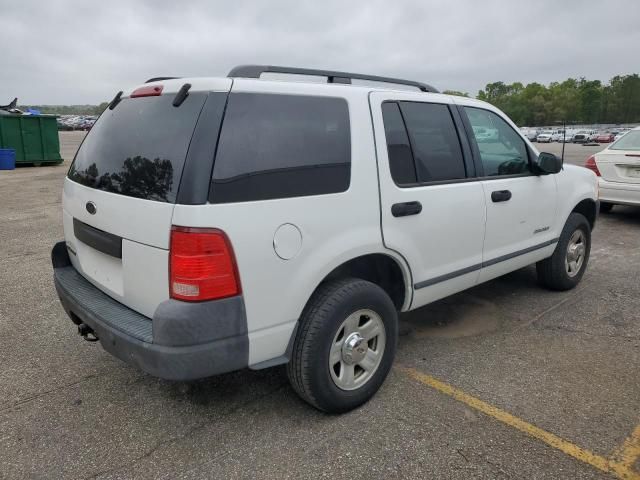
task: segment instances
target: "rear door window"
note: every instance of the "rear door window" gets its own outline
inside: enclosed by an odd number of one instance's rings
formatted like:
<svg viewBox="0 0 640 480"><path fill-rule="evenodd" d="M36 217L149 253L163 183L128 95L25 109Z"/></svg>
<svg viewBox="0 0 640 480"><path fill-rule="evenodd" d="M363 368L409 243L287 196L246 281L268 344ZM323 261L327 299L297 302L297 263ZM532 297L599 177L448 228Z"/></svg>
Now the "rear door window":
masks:
<svg viewBox="0 0 640 480"><path fill-rule="evenodd" d="M466 178L466 172L462 150L455 124L448 106L443 104L438 104L415 102L400 102L400 108L408 133L414 158L418 183L454 180Z"/></svg>
<svg viewBox="0 0 640 480"><path fill-rule="evenodd" d="M399 106L396 102L384 102L382 105L382 111L386 138L389 163L392 178L397 185L408 185L417 183L417 177L414 160L408 136Z"/></svg>
<svg viewBox="0 0 640 480"><path fill-rule="evenodd" d="M209 198L212 203L225 203L326 194L347 191L350 182L351 148L348 106L346 100L341 98L272 94L240 93L230 93L215 159Z"/></svg>
<svg viewBox="0 0 640 480"><path fill-rule="evenodd" d="M200 112L206 98L206 93L191 93L178 108L171 105L175 95L166 95L124 99L112 110L107 109L100 117L82 144L70 169L68 176L71 180L92 188L143 199L174 203L178 189L189 144Z"/></svg>

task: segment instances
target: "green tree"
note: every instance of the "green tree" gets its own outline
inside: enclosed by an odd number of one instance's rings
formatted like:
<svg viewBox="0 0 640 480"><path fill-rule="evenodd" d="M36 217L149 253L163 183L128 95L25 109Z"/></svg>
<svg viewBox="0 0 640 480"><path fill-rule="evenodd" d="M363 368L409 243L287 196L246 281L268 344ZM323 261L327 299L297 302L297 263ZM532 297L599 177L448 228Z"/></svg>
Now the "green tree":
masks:
<svg viewBox="0 0 640 480"><path fill-rule="evenodd" d="M93 112L94 115L99 115L108 107L109 103L110 102L104 102L98 105L99 106L94 107Z"/></svg>
<svg viewBox="0 0 640 480"><path fill-rule="evenodd" d="M591 81L581 78L578 84L578 91L580 111L579 121L586 123L597 123L601 121L601 114L603 98L603 86L599 80Z"/></svg>
<svg viewBox="0 0 640 480"><path fill-rule="evenodd" d="M581 123L640 123L640 76L636 74L614 76L606 86L599 80L576 79L570 78L562 82L553 82L546 86L535 82L525 85L519 82L508 84L497 82L487 84L485 88L478 92L477 98L493 104L509 115L517 124L530 126L549 125L562 121Z"/></svg>

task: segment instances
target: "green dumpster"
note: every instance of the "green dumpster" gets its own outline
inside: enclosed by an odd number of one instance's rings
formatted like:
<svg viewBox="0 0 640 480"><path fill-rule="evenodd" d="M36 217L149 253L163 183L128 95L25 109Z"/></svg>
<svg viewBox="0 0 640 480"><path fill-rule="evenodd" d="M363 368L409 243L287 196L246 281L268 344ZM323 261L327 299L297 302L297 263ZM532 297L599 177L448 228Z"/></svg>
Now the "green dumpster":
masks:
<svg viewBox="0 0 640 480"><path fill-rule="evenodd" d="M55 115L0 115L0 148L8 148L15 149L15 160L17 165L25 164L61 163L63 160L60 154L60 149L57 124Z"/></svg>

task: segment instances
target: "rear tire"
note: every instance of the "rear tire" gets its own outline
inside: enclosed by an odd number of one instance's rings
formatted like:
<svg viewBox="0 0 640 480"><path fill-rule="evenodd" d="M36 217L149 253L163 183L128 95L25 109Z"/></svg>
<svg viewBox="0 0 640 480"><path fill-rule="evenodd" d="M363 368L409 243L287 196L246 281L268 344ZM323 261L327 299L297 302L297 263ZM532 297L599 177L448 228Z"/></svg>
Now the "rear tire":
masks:
<svg viewBox="0 0 640 480"><path fill-rule="evenodd" d="M612 208L613 208L614 204L607 202L601 202L600 205L600 210L598 210L602 213L607 213L611 212Z"/></svg>
<svg viewBox="0 0 640 480"><path fill-rule="evenodd" d="M287 372L291 385L301 398L320 410L330 413L342 413L355 408L369 400L382 385L392 365L396 349L398 333L397 313L394 304L385 291L371 282L352 278L327 282L315 292L302 314Z"/></svg>
<svg viewBox="0 0 640 480"><path fill-rule="evenodd" d="M552 256L536 264L537 273L540 284L550 289L561 291L572 289L579 283L587 267L591 244L591 231L589 221L580 213L571 213L565 224L554 252Z"/></svg>

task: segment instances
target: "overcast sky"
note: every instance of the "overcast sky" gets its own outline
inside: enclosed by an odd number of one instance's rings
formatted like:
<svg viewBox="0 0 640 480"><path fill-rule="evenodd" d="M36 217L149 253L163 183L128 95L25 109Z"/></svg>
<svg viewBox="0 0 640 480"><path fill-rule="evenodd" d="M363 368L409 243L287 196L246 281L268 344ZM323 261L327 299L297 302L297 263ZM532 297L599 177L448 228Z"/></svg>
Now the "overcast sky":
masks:
<svg viewBox="0 0 640 480"><path fill-rule="evenodd" d="M440 89L462 90L474 95L490 81L548 82L583 76L607 81L614 75L640 72L640 0L589 1L585 0L421 1L309 1L293 0L250 2L235 0L225 2L160 0L138 1L0 0L0 104L8 103L15 95L21 104L76 104L108 102L122 87L136 85L153 76L224 76L234 65L252 63L332 69L400 77L427 82Z"/></svg>

